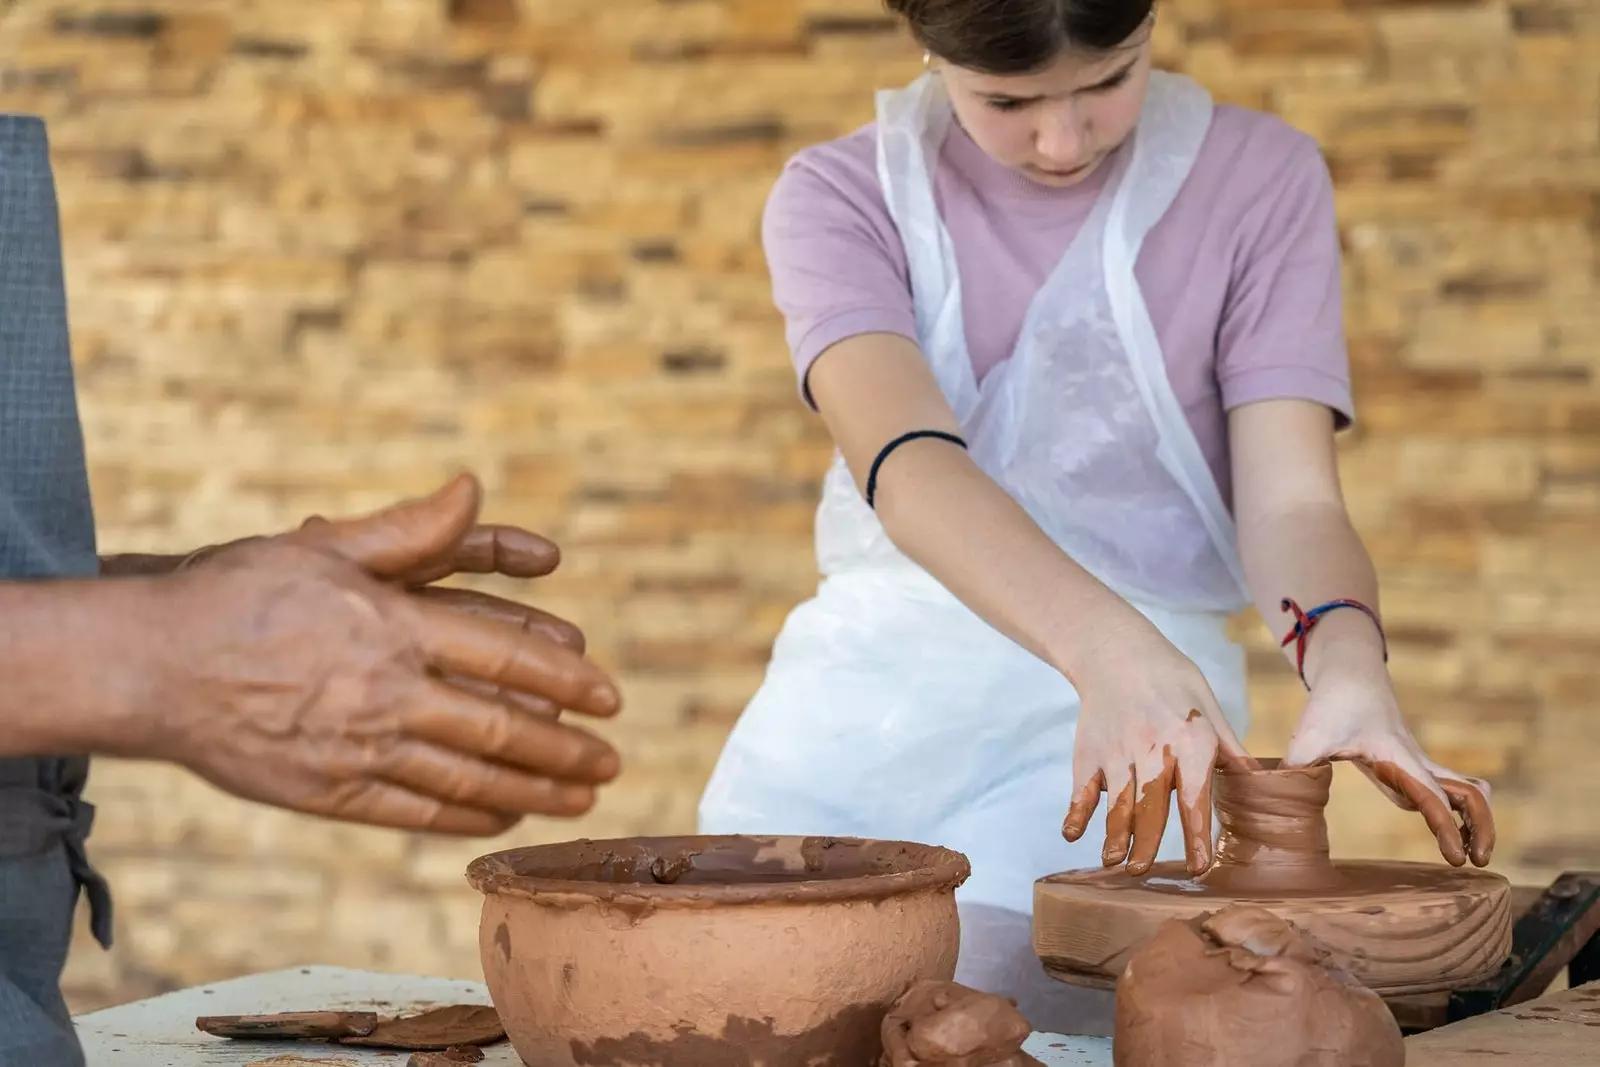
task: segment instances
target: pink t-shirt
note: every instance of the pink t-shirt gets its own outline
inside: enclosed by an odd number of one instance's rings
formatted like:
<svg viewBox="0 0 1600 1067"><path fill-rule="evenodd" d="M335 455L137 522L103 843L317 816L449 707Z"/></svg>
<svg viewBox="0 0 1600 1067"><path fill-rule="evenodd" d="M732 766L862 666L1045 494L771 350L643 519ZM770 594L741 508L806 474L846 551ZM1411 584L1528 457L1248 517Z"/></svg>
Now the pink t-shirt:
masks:
<svg viewBox="0 0 1600 1067"><path fill-rule="evenodd" d="M1340 249L1330 176L1316 142L1273 116L1230 106L1218 106L1193 171L1171 207L1145 240L1136 269L1172 385L1227 501L1232 501L1225 412L1242 404L1276 398L1302 398L1329 405L1343 428L1353 416L1342 312ZM869 124L851 135L802 150L788 163L769 199L764 217L764 241L777 306L786 318L788 339L802 383L815 357L844 338L872 331L917 336L906 256L876 176L876 125ZM962 283L969 352L979 378L1011 355L1029 305L1086 218L1111 168L1104 164L1085 183L1066 189L1046 187L991 159L954 123L941 153L935 180L936 200L954 245Z"/></svg>

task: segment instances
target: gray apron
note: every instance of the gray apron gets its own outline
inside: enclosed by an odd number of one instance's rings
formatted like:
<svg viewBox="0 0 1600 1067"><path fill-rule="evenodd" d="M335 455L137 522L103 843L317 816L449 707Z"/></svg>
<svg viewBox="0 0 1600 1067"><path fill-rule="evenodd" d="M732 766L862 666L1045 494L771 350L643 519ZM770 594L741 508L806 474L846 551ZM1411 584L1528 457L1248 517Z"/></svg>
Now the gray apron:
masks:
<svg viewBox="0 0 1600 1067"><path fill-rule="evenodd" d="M0 580L96 576L99 565L70 353L57 204L44 123L35 118L0 115ZM85 758L0 759L0 1067L76 1067L84 1062L59 985L80 889L88 894L95 937L108 948L111 940L111 908L106 882L89 866L84 849L94 810L80 798L89 766ZM0 619L0 642L10 626L26 625L25 620Z"/></svg>

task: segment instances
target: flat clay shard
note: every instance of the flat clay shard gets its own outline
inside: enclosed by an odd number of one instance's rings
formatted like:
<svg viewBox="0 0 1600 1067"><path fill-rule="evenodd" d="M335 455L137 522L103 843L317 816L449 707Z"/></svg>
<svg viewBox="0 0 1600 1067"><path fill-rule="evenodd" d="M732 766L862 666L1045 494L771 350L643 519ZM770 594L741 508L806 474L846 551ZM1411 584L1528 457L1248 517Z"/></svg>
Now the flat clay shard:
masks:
<svg viewBox="0 0 1600 1067"><path fill-rule="evenodd" d="M335 1039L370 1034L378 1024L378 1016L375 1012L316 1011L247 1016L204 1016L196 1019L196 1029L214 1036L238 1039L271 1040Z"/></svg>
<svg viewBox="0 0 1600 1067"><path fill-rule="evenodd" d="M913 985L885 1016L882 1027L883 1053L878 1067L1042 1067L1039 1061L1021 1049L1033 1029L1013 1000L975 990L952 982L924 980Z"/></svg>
<svg viewBox="0 0 1600 1067"><path fill-rule="evenodd" d="M1117 983L1114 1067L1358 1067L1403 1067L1406 1053L1398 1023L1379 996L1331 963L1328 951L1302 930L1262 907L1236 904L1206 916L1164 922L1149 941L1134 954Z"/></svg>
<svg viewBox="0 0 1600 1067"><path fill-rule="evenodd" d="M455 1046L474 1046L492 1044L505 1038L506 1032L494 1007L482 1005L452 1005L408 1017L380 1021L369 1034L340 1039L343 1044L413 1051L443 1051Z"/></svg>

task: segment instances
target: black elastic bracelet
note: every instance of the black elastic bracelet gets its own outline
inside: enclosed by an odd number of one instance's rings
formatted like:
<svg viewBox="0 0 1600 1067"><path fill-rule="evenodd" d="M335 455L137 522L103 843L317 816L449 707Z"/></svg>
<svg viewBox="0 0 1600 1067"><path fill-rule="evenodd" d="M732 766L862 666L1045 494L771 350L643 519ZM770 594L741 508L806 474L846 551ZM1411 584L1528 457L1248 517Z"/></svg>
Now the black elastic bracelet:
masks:
<svg viewBox="0 0 1600 1067"><path fill-rule="evenodd" d="M967 449L967 443L958 435L936 430L919 430L906 433L889 442L878 453L871 467L866 487L865 497L869 507L875 508L875 499L877 483L880 467L888 456L896 449L907 442L921 438L933 438L948 441Z"/></svg>

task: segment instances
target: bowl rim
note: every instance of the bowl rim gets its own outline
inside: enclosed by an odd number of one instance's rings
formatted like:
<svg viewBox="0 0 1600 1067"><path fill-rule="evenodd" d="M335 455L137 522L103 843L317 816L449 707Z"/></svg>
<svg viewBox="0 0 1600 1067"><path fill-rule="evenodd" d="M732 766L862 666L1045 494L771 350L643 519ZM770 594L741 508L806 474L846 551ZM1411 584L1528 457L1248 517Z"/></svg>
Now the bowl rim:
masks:
<svg viewBox="0 0 1600 1067"><path fill-rule="evenodd" d="M597 904L629 904L650 907L700 908L741 905L871 902L928 890L955 890L971 876L970 860L963 854L947 847L900 840L826 835L643 835L630 837L594 839L586 838L502 850L475 858L467 867L467 882L487 897L514 897L550 906L569 907ZM680 845L737 841L820 843L824 847L835 845L900 847L925 851L926 860L909 870L894 873L771 883L680 885L600 882L540 877L516 873L512 862L532 855L571 847L670 842Z"/></svg>

